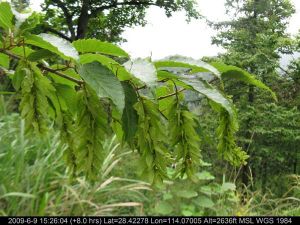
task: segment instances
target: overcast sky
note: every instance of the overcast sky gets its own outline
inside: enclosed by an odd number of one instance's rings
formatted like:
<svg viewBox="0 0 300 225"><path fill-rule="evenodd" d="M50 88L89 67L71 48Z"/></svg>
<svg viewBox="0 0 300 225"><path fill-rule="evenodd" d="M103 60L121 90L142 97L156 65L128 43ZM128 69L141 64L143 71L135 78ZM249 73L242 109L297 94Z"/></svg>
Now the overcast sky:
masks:
<svg viewBox="0 0 300 225"><path fill-rule="evenodd" d="M152 7L148 10L146 20L147 18L148 24L144 27L127 28L123 36L129 41L121 45L133 58L142 57L147 57L151 55L153 59L159 59L171 55L178 54L195 58L200 58L203 56L213 56L222 51L222 49L215 46L211 45L211 37L216 33L206 25L204 20L193 20L188 24L185 20L185 14L182 12L174 13L173 17L167 18L165 15L163 10L156 7ZM221 21L226 19L224 4L225 0L197 0L199 4L199 9L202 15L206 16L209 20L216 21ZM300 28L300 0L292 0L296 8L296 13L291 20L289 32L295 35ZM31 0L32 4L31 7L35 10L39 10L39 5L42 0Z"/></svg>

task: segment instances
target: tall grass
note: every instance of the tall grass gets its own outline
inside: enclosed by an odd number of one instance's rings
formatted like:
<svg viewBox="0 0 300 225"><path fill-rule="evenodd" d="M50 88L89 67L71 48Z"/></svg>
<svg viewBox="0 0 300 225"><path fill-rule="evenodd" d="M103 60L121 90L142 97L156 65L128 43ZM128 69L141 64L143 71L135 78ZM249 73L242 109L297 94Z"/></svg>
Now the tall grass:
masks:
<svg viewBox="0 0 300 225"><path fill-rule="evenodd" d="M238 215L250 216L300 216L300 176L293 174L294 175L289 175L281 177L282 182L285 182L285 185L288 190L281 196L274 195L273 190L268 190L263 194L261 190L252 191L245 187L244 191L243 196L247 196L246 201L240 205Z"/></svg>
<svg viewBox="0 0 300 225"><path fill-rule="evenodd" d="M92 183L85 181L83 177L79 177L75 179L71 179L67 173L63 157L64 146L59 142L59 134L54 129L41 139L41 138L33 136L27 137L24 132L24 121L20 119L18 114L12 114L8 115L3 115L0 119L0 215L140 215L144 214L143 206L142 202L146 200L143 192L151 190L148 184L141 181L114 176L114 172L131 153L130 151L124 151L119 145L115 143L114 137L107 140L104 144L106 156L102 169L103 170L98 172L103 174L102 178L96 182Z"/></svg>
<svg viewBox="0 0 300 225"><path fill-rule="evenodd" d="M169 196L166 190L157 190L153 194L147 183L134 179L136 175L132 164L135 156L130 151L116 143L115 137L109 138L104 142L105 159L100 172L102 178L93 183L87 181L82 177L71 179L67 172L63 156L65 146L60 143L59 138L60 134L50 127L50 132L42 138L34 136L26 136L24 132L24 121L20 119L18 114L9 114L3 113L0 117L0 215L120 215L141 215L158 214L153 208L157 201ZM248 196L246 200L237 207L227 204L222 205L226 210L236 212L235 215L243 216L250 215L277 215L300 216L300 175L291 175L285 180L288 191L279 198L274 196L271 191L263 194L259 191L253 191L246 189L246 193L237 193L237 196ZM183 181L183 187L178 188L185 191L195 188L203 188L203 186ZM173 199L170 211L174 212L175 207L185 206L182 200ZM190 208L199 202L188 201L189 211L194 212ZM222 194L219 199L225 198ZM211 211L209 215L215 215Z"/></svg>

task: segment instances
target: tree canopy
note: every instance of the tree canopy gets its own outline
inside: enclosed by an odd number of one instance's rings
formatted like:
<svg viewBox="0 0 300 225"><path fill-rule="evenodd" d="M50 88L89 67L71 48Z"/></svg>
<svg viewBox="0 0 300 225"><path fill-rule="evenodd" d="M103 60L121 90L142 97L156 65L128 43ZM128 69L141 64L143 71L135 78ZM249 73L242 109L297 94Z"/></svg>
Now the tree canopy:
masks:
<svg viewBox="0 0 300 225"><path fill-rule="evenodd" d="M147 21L145 19L146 10L151 6L155 6L164 9L167 16L171 16L173 12L184 10L186 13L188 19L195 18L199 18L200 15L196 8L196 1L192 0L169 1L155 0L103 0L99 1L93 0L83 0L79 1L67 0L46 0L43 6L43 10L46 14L45 19L44 30L52 32L70 41L85 38L96 38L103 41L118 42L123 40L121 35L125 27L129 27L137 25L145 25Z"/></svg>
<svg viewBox="0 0 300 225"><path fill-rule="evenodd" d="M232 16L232 20L218 23L213 25L219 32L213 39L214 44L221 46L227 50L225 54L220 55L218 60L235 65L248 71L255 74L257 78L265 82L268 86L276 88L279 100L276 104L266 104L270 96L264 94L256 91L252 85L240 86L236 88L236 83L230 84L224 89L228 89L233 96L234 103L239 107L240 117L241 131L238 136L239 141L250 156L247 167L246 165L241 173L242 180L244 184L248 185L250 179L260 180L263 190L265 191L268 178L267 173L275 174L279 171L285 171L281 159L284 158L289 162L286 164L298 164L294 160L297 156L294 142L298 143L299 127L299 115L293 106L286 107L287 98L282 98L281 94L286 88L280 85L290 80L286 70L281 67L280 62L280 58L287 54L291 54L295 49L294 41L287 32L287 28L290 16L296 11L290 1L282 0L265 0L241 1L227 0L226 5L228 13ZM267 163L265 159L271 153L274 157L272 161ZM280 129L281 138L273 139L278 134L277 129ZM270 128L269 120L273 121L273 129ZM283 120L288 120L292 123L284 124ZM274 145L275 141L279 144ZM296 83L291 84L293 87Z"/></svg>

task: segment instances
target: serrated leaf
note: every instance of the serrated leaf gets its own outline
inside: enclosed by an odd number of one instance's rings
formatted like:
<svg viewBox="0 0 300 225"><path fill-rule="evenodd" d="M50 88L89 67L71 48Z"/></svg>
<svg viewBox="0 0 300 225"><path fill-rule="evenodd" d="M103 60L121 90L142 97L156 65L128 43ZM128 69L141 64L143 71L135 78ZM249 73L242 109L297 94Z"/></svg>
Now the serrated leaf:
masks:
<svg viewBox="0 0 300 225"><path fill-rule="evenodd" d="M127 80L129 80L133 77L132 76L124 67L114 60L113 59L103 55L87 53L87 54L80 55L80 63L84 64L94 62L92 61L97 61L101 63L103 65L107 67L122 81Z"/></svg>
<svg viewBox="0 0 300 225"><path fill-rule="evenodd" d="M129 57L127 53L124 50L117 46L111 43L105 42L99 41L101 40L91 39L83 39L75 41L72 43L78 52L85 53L100 53L114 56L125 57Z"/></svg>
<svg viewBox="0 0 300 225"><path fill-rule="evenodd" d="M12 77L12 82L13 86L17 92L20 89L22 81L23 81L24 77L26 77L30 72L28 68L26 68L26 64L23 64L25 63L21 61L16 68L14 75Z"/></svg>
<svg viewBox="0 0 300 225"><path fill-rule="evenodd" d="M75 126L76 126L75 135L77 139L74 145L74 149L73 153L75 156L75 164L74 164L76 172L83 172L88 180L94 180L98 177L101 170L101 166L103 162L103 148L102 141L106 132L108 131L107 115L96 93L88 84L84 84L83 89L77 92L78 104L78 111L77 118Z"/></svg>
<svg viewBox="0 0 300 225"><path fill-rule="evenodd" d="M173 102L173 98L165 98L160 100L159 101L159 108L161 112L166 112L170 107L170 106ZM174 91L174 90L169 87L163 86L162 86L156 89L156 98L157 98L168 95L175 92ZM174 97L175 99L175 96Z"/></svg>
<svg viewBox="0 0 300 225"><path fill-rule="evenodd" d="M25 43L28 44L36 46L41 48L46 49L58 55L64 59L68 60L71 58L76 60L80 59L78 53L75 48L71 45L71 43L63 39L50 34L47 34L43 33L39 35L29 35L25 36Z"/></svg>
<svg viewBox="0 0 300 225"><path fill-rule="evenodd" d="M68 111L72 113L72 115L75 115L77 110L77 103L76 92L74 88L70 86L62 84L56 83L55 82L55 86L56 92L63 110L65 111L70 110Z"/></svg>
<svg viewBox="0 0 300 225"><path fill-rule="evenodd" d="M7 2L1 2L0 5L0 27L7 29L12 28L13 24L12 25L13 14L9 3Z"/></svg>
<svg viewBox="0 0 300 225"><path fill-rule="evenodd" d="M182 62L170 61L166 60L162 60L156 61L154 63L155 67L160 71L166 71L179 75L190 73L193 71L194 72L206 72L210 71L202 67L197 66Z"/></svg>
<svg viewBox="0 0 300 225"><path fill-rule="evenodd" d="M110 98L117 107L120 112L122 112L124 108L125 104L125 95L122 86L120 82L117 78L109 69L98 62L91 62L93 63L84 64L80 69L79 75L95 90L99 98L105 97Z"/></svg>
<svg viewBox="0 0 300 225"><path fill-rule="evenodd" d="M211 65L200 60L196 60L192 58L188 57L178 56L171 56L159 61L155 62L156 67L176 67L189 68L191 69L191 73L202 72L212 72L216 77L221 78L221 75L219 71Z"/></svg>
<svg viewBox="0 0 300 225"><path fill-rule="evenodd" d="M262 82L259 80L255 78L255 76L242 69L235 66L227 65L223 63L215 62L210 64L220 71L223 78L227 78L234 79L245 82L245 83L253 85L259 88L267 91L271 93L272 97L276 100L277 100L276 94L267 86Z"/></svg>
<svg viewBox="0 0 300 225"><path fill-rule="evenodd" d="M145 83L149 85L153 85L157 80L157 74L155 66L150 62L146 60L140 59L137 59L128 61L124 64L123 64L127 70L137 78Z"/></svg>
<svg viewBox="0 0 300 225"><path fill-rule="evenodd" d="M136 131L137 131L138 117L137 113L133 106L138 101L136 92L132 86L128 83L126 82L122 82L123 90L124 88L125 98L125 107L123 111L122 118L122 127L124 131L124 140L130 143L135 135Z"/></svg>
<svg viewBox="0 0 300 225"><path fill-rule="evenodd" d="M20 107L21 115L25 120L25 128L26 132L34 130L38 134L43 134L47 129L47 118L55 116L54 108L57 109L58 107L57 101L53 98L55 90L51 83L49 79L42 75L42 73L36 65L27 61L22 61L23 64L19 64L20 69L24 75L21 84L21 92L22 96L21 101L19 107ZM49 104L51 100L52 104Z"/></svg>
<svg viewBox="0 0 300 225"><path fill-rule="evenodd" d="M196 91L203 95L223 108L233 117L235 116L232 103L226 98L215 88L206 82L196 77L186 76L180 76L179 79L181 81L193 88Z"/></svg>

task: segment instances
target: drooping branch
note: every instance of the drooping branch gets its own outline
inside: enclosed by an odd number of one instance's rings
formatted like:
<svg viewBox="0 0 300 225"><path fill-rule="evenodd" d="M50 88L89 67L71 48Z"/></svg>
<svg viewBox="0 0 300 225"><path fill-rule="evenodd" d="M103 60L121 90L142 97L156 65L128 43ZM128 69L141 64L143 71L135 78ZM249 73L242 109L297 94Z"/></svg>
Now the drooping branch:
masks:
<svg viewBox="0 0 300 225"><path fill-rule="evenodd" d="M44 70L52 73L69 80L78 84L80 84L79 85L84 83L84 81L80 80L77 79L69 76L63 73L52 68L48 67L44 65L38 65L38 67L42 70ZM11 52L4 49L0 49L0 53L6 54L7 55L12 58L19 60L20 60L23 58L19 56L14 54Z"/></svg>

